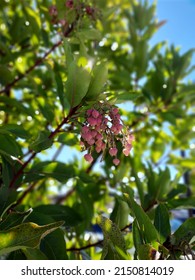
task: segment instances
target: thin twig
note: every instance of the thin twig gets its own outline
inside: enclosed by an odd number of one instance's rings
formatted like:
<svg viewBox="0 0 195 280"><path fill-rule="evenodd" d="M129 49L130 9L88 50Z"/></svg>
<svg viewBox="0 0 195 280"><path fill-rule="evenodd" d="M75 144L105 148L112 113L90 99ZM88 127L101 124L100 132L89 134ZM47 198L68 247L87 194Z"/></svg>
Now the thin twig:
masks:
<svg viewBox="0 0 195 280"><path fill-rule="evenodd" d="M3 93L7 92L8 91L19 81L25 77L38 66L45 60L47 56L53 52L63 41L62 38L61 40L52 46L52 48L45 53L42 58L37 59L33 65L27 70L26 71L24 74L21 74L15 77L15 78L12 82L8 84L1 90L0 89L0 94Z"/></svg>

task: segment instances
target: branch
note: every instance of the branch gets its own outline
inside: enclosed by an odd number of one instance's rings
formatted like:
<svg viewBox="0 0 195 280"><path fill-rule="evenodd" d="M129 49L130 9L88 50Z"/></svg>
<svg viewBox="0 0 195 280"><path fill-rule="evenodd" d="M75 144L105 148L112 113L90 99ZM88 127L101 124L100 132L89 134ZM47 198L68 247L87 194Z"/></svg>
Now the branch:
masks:
<svg viewBox="0 0 195 280"><path fill-rule="evenodd" d="M69 113L67 117L66 116L53 132L52 131L48 137L49 139L53 139L60 131L63 125L68 123L70 118L74 115L79 107L80 106L75 106L77 107L72 108ZM27 166L38 153L33 151L30 151L31 153L30 157L26 160L22 166L15 175L10 183L9 188L12 188L15 184L18 178L22 175L24 170Z"/></svg>
<svg viewBox="0 0 195 280"><path fill-rule="evenodd" d="M15 77L15 78L12 82L8 84L1 90L0 89L0 94L2 93L6 93L8 91L19 81L25 77L38 66L46 59L48 55L52 53L56 48L62 44L63 40L62 38L60 41L59 41L55 44L44 54L42 58L37 59L31 67L23 74L21 74ZM73 30L78 20L78 17L72 24L67 26L63 34L65 38L68 37Z"/></svg>
<svg viewBox="0 0 195 280"><path fill-rule="evenodd" d="M12 87L19 81L25 77L39 65L45 60L47 56L51 53L61 44L63 40L61 39L60 41L53 45L51 49L46 52L42 58L37 59L33 65L27 70L26 71L24 74L20 74L19 76L15 77L15 79L10 83L5 86L0 92L0 94L3 93L4 93L10 90L11 88Z"/></svg>
<svg viewBox="0 0 195 280"><path fill-rule="evenodd" d="M104 240L100 240L94 243L88 244L84 246L78 248L76 247L72 247L67 249L67 251L80 251L85 250L92 247L101 246ZM121 229L121 232L126 231L126 229L127 229L132 226L132 223L129 224L125 226L125 227Z"/></svg>

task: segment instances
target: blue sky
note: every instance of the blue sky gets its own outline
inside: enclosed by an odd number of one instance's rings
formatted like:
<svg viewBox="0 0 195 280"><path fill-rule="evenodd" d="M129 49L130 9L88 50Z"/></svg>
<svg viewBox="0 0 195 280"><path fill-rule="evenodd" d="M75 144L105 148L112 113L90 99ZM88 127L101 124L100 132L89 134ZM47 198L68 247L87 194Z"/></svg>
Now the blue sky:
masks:
<svg viewBox="0 0 195 280"><path fill-rule="evenodd" d="M181 47L181 54L192 48L195 48L195 0L157 0L157 17L159 21L163 20L167 20L167 23L160 28L152 40L152 43L156 43L160 41L166 40L170 44ZM195 54L192 63L195 64ZM195 77L195 73L189 77ZM154 0L150 0L151 4Z"/></svg>

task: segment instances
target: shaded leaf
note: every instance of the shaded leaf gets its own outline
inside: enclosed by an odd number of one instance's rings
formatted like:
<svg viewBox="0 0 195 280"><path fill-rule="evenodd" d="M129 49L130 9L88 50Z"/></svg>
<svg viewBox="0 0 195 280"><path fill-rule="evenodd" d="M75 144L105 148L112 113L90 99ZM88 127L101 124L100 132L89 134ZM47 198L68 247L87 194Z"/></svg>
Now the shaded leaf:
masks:
<svg viewBox="0 0 195 280"><path fill-rule="evenodd" d="M67 165L61 162L55 161L44 161L36 164L30 169L28 174L26 176L25 180L26 182L30 182L36 180L38 180L42 178L53 178L61 182L65 182L70 178L74 177L75 175L74 167L71 165Z"/></svg>
<svg viewBox="0 0 195 280"><path fill-rule="evenodd" d="M188 218L174 233L171 237L172 242L170 242L174 245L180 245L181 243L182 242L189 243L191 239L195 236L195 217L191 217L193 218Z"/></svg>
<svg viewBox="0 0 195 280"><path fill-rule="evenodd" d="M159 234L159 241L162 243L166 240L171 233L171 229L169 219L169 213L165 204L159 204L155 210L154 226L155 226Z"/></svg>
<svg viewBox="0 0 195 280"><path fill-rule="evenodd" d="M38 136L36 140L30 144L29 148L31 149L29 150L32 150L36 152L41 152L39 151L45 150L52 146L53 142L52 139L49 138L49 132L45 132L41 131Z"/></svg>
<svg viewBox="0 0 195 280"><path fill-rule="evenodd" d="M3 131L8 131L8 133L11 133L16 136L21 138L25 139L29 138L30 135L29 134L22 126L23 125L9 124L5 124L7 125L3 125L0 129L0 133L3 129Z"/></svg>
<svg viewBox="0 0 195 280"><path fill-rule="evenodd" d="M42 252L51 260L67 260L68 258L66 251L66 246L65 237L63 231L60 229L56 229L56 230L48 235L43 239L42 239L40 247Z"/></svg>
<svg viewBox="0 0 195 280"><path fill-rule="evenodd" d="M47 257L40 249L36 248L25 248L27 249L22 249L22 251L28 260L45 260L49 259Z"/></svg>
<svg viewBox="0 0 195 280"><path fill-rule="evenodd" d="M30 209L24 212L12 212L8 214L5 218L3 216L3 220L0 223L0 228L1 232L3 230L7 230L13 227L22 223L32 211L32 209Z"/></svg>
<svg viewBox="0 0 195 280"><path fill-rule="evenodd" d="M78 225L82 220L82 218L79 213L78 213L72 208L68 206L60 205L41 205L34 208L34 212L41 213L47 215L52 218L56 221L64 221L64 225L65 227L74 226Z"/></svg>
<svg viewBox="0 0 195 280"><path fill-rule="evenodd" d="M118 229L123 229L128 223L129 208L127 203L121 199L116 197L115 204L113 211L111 214L110 219L120 228Z"/></svg>
<svg viewBox="0 0 195 280"><path fill-rule="evenodd" d="M129 196L126 194L124 195L125 199L127 202L130 208L134 214L138 224L139 229L143 237L147 243L151 243L158 240L159 238L158 233L156 230L156 229L148 216L141 207L141 206L136 203L133 198L134 197Z"/></svg>
<svg viewBox="0 0 195 280"><path fill-rule="evenodd" d="M12 136L5 133L2 134L0 130L0 154L4 152L8 155L14 156L16 157L22 155L21 149L19 145Z"/></svg>

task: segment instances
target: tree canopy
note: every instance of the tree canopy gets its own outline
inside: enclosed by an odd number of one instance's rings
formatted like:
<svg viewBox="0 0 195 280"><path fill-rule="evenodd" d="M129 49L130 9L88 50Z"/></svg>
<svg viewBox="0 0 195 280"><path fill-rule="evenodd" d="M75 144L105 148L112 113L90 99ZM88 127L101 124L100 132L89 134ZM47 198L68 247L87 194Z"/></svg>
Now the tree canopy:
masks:
<svg viewBox="0 0 195 280"><path fill-rule="evenodd" d="M9 0L1 0L0 24L0 254L2 259L103 259L163 259L194 258L195 219L193 215L195 206L195 119L194 115L195 95L195 85L187 76L195 69L191 62L194 48L185 52L165 41L152 45L151 40L156 32L166 24L166 19L159 20L156 16L156 2L151 4L147 1L127 0L60 0L56 1L44 0L15 1ZM172 229L173 212L186 209L187 215L177 229Z"/></svg>

